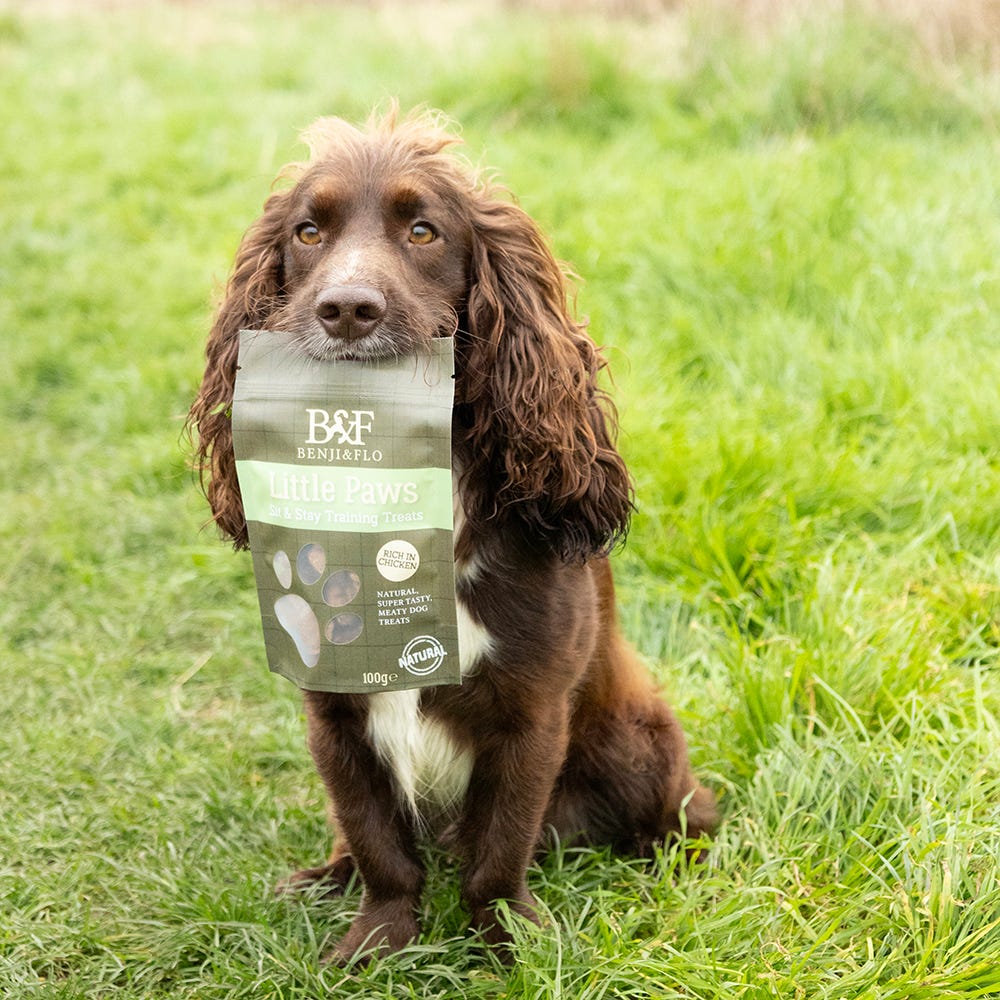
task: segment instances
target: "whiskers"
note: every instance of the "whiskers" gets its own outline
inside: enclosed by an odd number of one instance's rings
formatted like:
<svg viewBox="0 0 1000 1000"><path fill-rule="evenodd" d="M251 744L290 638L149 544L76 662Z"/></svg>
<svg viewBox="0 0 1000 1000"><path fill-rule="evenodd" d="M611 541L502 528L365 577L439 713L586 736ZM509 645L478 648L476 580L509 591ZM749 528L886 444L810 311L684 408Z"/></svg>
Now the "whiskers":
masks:
<svg viewBox="0 0 1000 1000"><path fill-rule="evenodd" d="M268 325L275 330L287 329L295 344L305 355L317 362L333 362L342 361L371 362L395 359L420 354L421 348L434 339L454 337L459 330L459 316L453 308L447 306L447 311L430 331L412 328L396 322L383 324L365 336L353 340L331 337L321 328L311 326L305 329L297 329L293 323L283 327L281 313L276 314L274 322Z"/></svg>

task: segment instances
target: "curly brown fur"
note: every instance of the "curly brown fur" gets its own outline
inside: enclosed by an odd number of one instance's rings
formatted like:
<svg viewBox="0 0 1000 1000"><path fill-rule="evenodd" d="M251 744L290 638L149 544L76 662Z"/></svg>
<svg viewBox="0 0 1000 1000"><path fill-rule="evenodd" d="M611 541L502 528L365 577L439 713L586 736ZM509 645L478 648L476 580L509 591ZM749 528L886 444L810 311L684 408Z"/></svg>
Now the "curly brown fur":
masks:
<svg viewBox="0 0 1000 1000"><path fill-rule="evenodd" d="M204 379L189 416L199 470L217 525L238 549L247 546L246 523L235 472L229 416L240 328L285 330L304 352L320 360L360 360L418 352L431 338L455 336L457 369L453 437L456 501L455 552L463 685L364 696L305 692L310 751L329 792L338 839L327 865L293 874L286 887L321 882L337 890L358 870L364 887L361 911L331 957L345 962L357 951L392 951L414 938L423 873L415 846L419 834L438 821L463 861L463 893L473 921L489 943L510 941L494 912L501 898L526 917L534 914L525 872L546 831L645 855L666 837L709 833L717 820L712 797L690 772L684 738L673 715L617 629L608 551L624 537L633 505L629 475L615 446L616 414L598 382L605 360L568 308L568 282L534 222L501 191L448 152L456 138L427 114L400 121L394 111L359 130L337 119L322 119L306 133L311 159L284 171L292 185L273 194L244 238L209 340ZM419 776L434 763L461 791L449 797Z"/></svg>

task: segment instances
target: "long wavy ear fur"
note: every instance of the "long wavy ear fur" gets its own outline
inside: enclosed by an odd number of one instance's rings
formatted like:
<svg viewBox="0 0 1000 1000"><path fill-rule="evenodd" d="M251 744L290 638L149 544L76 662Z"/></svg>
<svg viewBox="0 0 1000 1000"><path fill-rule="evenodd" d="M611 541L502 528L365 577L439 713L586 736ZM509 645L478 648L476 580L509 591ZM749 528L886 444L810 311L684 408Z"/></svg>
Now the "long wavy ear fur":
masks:
<svg viewBox="0 0 1000 1000"><path fill-rule="evenodd" d="M614 443L617 414L596 380L606 363L584 329L568 312L566 279L532 219L514 204L493 199L484 191L475 206L473 254L467 312L467 331L459 332L460 376L456 387L459 431L463 434L463 488L467 518L481 531L491 522L503 525L518 520L532 539L540 536L565 561L581 560L609 550L625 536L633 507L630 477Z"/></svg>
<svg viewBox="0 0 1000 1000"><path fill-rule="evenodd" d="M223 301L217 313L206 347L207 362L200 389L188 415L187 426L194 447L195 463L215 521L224 536L231 538L236 549L248 547L247 526L237 480L230 416L236 372L240 329L261 327L277 306L282 292L282 264L280 242L284 229L284 209L288 194L284 191L273 194L266 203L262 217L248 230L239 248Z"/></svg>

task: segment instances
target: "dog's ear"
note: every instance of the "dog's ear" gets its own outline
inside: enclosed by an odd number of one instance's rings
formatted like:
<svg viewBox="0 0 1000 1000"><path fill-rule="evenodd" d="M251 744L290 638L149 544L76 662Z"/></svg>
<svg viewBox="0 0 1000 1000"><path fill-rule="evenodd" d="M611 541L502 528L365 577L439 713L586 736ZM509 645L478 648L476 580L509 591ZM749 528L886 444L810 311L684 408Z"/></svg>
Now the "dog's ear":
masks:
<svg viewBox="0 0 1000 1000"><path fill-rule="evenodd" d="M240 329L260 328L278 305L282 294L282 243L285 235L288 192L284 191L270 195L261 217L246 233L239 248L231 275L208 340L206 351L207 362L201 386L188 415L187 428L192 439L196 467L218 528L239 549L248 547L247 527L237 479L231 428L231 407L236 373Z"/></svg>
<svg viewBox="0 0 1000 1000"><path fill-rule="evenodd" d="M492 520L519 519L566 561L580 560L607 551L624 537L633 507L630 478L615 445L616 419L614 408L596 382L606 363L583 328L569 313L566 278L533 220L516 205L484 195L474 207L472 260L467 310L467 330L459 332L458 425L465 438L463 480L467 517L482 530Z"/></svg>

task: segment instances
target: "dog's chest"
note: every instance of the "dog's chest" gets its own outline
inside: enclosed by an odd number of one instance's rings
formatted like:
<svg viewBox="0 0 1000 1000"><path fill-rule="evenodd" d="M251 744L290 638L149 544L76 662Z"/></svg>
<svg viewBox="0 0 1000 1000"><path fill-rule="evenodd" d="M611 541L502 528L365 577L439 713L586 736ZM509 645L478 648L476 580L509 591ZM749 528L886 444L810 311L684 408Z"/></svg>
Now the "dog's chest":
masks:
<svg viewBox="0 0 1000 1000"><path fill-rule="evenodd" d="M471 772L471 754L459 747L442 723L424 716L419 709L420 690L376 693L370 697L368 734L379 756L392 773L398 798L409 807L414 814L447 811L463 799Z"/></svg>
<svg viewBox="0 0 1000 1000"><path fill-rule="evenodd" d="M441 721L424 716L420 708L420 690L379 692L370 696L367 734L380 758L392 772L398 797L416 815L445 812L458 805L464 797L474 762L472 752L458 744ZM463 603L458 601L458 628L462 675L470 673L492 646L492 639L483 627L474 621Z"/></svg>

